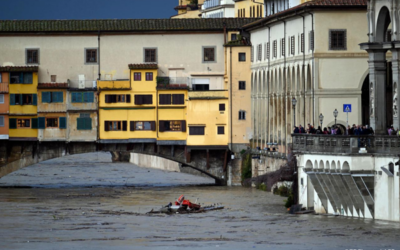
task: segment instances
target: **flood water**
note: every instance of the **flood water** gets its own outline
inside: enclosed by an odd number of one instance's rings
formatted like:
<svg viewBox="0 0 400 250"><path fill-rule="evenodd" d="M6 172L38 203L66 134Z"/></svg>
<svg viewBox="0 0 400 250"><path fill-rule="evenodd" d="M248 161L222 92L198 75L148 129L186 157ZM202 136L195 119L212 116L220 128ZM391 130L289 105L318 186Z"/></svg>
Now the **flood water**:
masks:
<svg viewBox="0 0 400 250"><path fill-rule="evenodd" d="M66 157L40 163L13 173L0 179L0 249L186 249L379 249L398 249L400 234L398 223L351 218L319 215L289 215L283 206L285 198L251 188L207 186L214 180L190 175L142 168L126 163L111 163L109 153L95 153ZM145 213L173 201L182 194L192 201L198 199L200 203L207 204L220 203L226 206L224 210L195 214L149 215Z"/></svg>

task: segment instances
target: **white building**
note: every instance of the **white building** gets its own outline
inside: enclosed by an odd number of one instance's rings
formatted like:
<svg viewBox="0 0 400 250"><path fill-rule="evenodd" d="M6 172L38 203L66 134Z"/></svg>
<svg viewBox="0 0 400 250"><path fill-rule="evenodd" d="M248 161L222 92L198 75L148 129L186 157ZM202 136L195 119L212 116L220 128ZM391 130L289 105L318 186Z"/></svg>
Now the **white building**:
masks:
<svg viewBox="0 0 400 250"><path fill-rule="evenodd" d="M228 18L235 17L235 2L232 0L206 0L202 6L202 11L201 9L202 14L202 18Z"/></svg>

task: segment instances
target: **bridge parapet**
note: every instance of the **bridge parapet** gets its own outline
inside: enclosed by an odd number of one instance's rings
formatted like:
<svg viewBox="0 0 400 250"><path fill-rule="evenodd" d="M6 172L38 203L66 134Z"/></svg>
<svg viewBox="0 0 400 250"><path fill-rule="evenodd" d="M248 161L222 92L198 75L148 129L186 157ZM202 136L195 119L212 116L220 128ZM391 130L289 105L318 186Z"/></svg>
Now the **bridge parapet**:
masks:
<svg viewBox="0 0 400 250"><path fill-rule="evenodd" d="M331 154L360 154L360 148L366 148L366 153L371 154L394 155L400 154L400 137L394 136L368 135L357 136L335 135L325 135L303 134L292 134L293 143L292 145L294 153L300 153Z"/></svg>

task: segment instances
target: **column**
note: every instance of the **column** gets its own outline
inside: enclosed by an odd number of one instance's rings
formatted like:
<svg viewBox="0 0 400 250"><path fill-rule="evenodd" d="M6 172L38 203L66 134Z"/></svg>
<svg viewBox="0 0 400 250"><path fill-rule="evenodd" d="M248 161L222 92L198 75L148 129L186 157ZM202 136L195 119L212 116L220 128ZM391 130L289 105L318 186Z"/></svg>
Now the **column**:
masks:
<svg viewBox="0 0 400 250"><path fill-rule="evenodd" d="M393 101L393 125L395 129L399 129L400 127L399 111L400 103L399 93L400 89L399 87L400 79L400 74L399 69L400 65L400 45L395 44L395 46L398 46L399 48L394 49L390 50L392 51L392 75L393 83L392 81L393 87L393 97L392 95Z"/></svg>

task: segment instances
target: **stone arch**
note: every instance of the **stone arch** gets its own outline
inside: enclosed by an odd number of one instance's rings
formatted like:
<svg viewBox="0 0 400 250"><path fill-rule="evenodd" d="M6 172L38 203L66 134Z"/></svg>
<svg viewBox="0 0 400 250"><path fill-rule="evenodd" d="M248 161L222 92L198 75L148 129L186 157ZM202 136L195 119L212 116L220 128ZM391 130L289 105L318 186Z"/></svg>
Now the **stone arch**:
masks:
<svg viewBox="0 0 400 250"><path fill-rule="evenodd" d="M386 6L384 6L379 10L378 19L377 17L375 32L376 30L376 42L383 42L387 41L387 31L389 26L391 22L391 14L389 10Z"/></svg>
<svg viewBox="0 0 400 250"><path fill-rule="evenodd" d="M350 171L350 167L348 162L346 161L345 161L342 166L342 171Z"/></svg>
<svg viewBox="0 0 400 250"><path fill-rule="evenodd" d="M319 165L319 169L324 169L324 163L321 159L320 161Z"/></svg>
<svg viewBox="0 0 400 250"><path fill-rule="evenodd" d="M326 169L330 169L331 168L330 165L329 161L326 161L325 166Z"/></svg>
<svg viewBox="0 0 400 250"><path fill-rule="evenodd" d="M311 161L309 160L307 160L305 167L306 168L311 169L309 168L313 168L313 165Z"/></svg>
<svg viewBox="0 0 400 250"><path fill-rule="evenodd" d="M332 170L336 170L336 165L335 161L332 161L331 164L331 168Z"/></svg>

